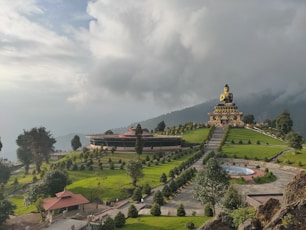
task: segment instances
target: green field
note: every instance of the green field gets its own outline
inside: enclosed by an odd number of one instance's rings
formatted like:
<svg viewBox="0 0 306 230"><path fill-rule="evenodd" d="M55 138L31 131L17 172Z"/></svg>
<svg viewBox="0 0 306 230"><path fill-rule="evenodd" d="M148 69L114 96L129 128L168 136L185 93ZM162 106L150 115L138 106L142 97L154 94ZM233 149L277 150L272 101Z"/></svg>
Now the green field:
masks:
<svg viewBox="0 0 306 230"><path fill-rule="evenodd" d="M224 145L222 148L222 154L226 154L227 157L232 158L250 159L255 160L265 161L271 158L277 154L287 149L287 143L268 136L255 131L250 130L242 128L230 128L229 132Z"/></svg>
<svg viewBox="0 0 306 230"><path fill-rule="evenodd" d="M294 150L292 150L288 152L279 158L279 164L282 164L294 167L298 167L306 169L306 149L302 149L304 150L297 151L297 153L294 152Z"/></svg>
<svg viewBox="0 0 306 230"><path fill-rule="evenodd" d="M284 142L279 140L260 133L255 131L243 128L231 128L228 134L225 144L231 144L232 140L233 141L238 144L240 140L245 144L247 144L249 140L250 140L252 144L256 144L258 140L259 142L260 140L260 144L265 145L268 143L270 145L288 145Z"/></svg>
<svg viewBox="0 0 306 230"><path fill-rule="evenodd" d="M201 128L199 129L193 130L185 132L182 136L182 137L186 142L196 144L201 144L207 137L209 133L210 128Z"/></svg>
<svg viewBox="0 0 306 230"><path fill-rule="evenodd" d="M87 170L81 171L73 171L69 170L69 177L73 183L66 188L75 193L81 193L86 197L91 200L98 198L105 200L113 200L127 196L123 189L128 189L133 187L131 181L130 177L127 176L126 171L127 170L117 169L114 170L106 169L101 170L97 169L92 171ZM184 161L191 157L193 155L189 153L184 155L178 159L170 162L166 162L165 164L153 165L149 167L145 165L143 169L144 177L136 184L140 185L144 185L147 183L152 187L160 185L160 177L163 172L168 175L169 171L175 167L180 165Z"/></svg>
<svg viewBox="0 0 306 230"><path fill-rule="evenodd" d="M207 217L196 217L198 216L192 217L168 217L162 216L158 217L150 216L142 216L138 218L128 218L126 223L122 229L127 230L143 229L148 230L186 230L186 223L191 222L195 224L196 229L199 227L208 220L211 218Z"/></svg>
<svg viewBox="0 0 306 230"><path fill-rule="evenodd" d="M285 146L280 146L260 145L249 145L245 144L247 145L227 145L222 147L222 154L226 154L227 157L232 158L248 159L264 161L267 159L269 159L282 151L286 150L288 148Z"/></svg>

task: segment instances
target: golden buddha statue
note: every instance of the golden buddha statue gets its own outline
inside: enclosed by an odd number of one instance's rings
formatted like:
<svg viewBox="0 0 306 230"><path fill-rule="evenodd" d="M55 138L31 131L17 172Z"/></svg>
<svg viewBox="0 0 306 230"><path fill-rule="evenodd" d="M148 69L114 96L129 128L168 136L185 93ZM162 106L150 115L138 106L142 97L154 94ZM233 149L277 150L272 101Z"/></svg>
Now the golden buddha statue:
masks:
<svg viewBox="0 0 306 230"><path fill-rule="evenodd" d="M226 103L232 103L233 99L233 94L229 92L229 86L226 84L224 87L224 91L221 95L220 93L220 101L224 101Z"/></svg>

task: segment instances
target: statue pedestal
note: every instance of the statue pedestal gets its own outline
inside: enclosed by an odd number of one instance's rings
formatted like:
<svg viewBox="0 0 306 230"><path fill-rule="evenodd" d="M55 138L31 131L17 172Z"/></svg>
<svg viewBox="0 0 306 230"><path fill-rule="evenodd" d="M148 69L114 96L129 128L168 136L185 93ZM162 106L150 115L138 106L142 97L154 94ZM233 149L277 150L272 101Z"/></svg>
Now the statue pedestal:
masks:
<svg viewBox="0 0 306 230"><path fill-rule="evenodd" d="M213 125L217 127L220 127L229 125L235 127L243 127L244 123L241 119L243 113L238 111L238 106L237 106L233 103L226 103L224 104L219 104L214 107L214 112L208 114L210 118L208 122L209 125Z"/></svg>

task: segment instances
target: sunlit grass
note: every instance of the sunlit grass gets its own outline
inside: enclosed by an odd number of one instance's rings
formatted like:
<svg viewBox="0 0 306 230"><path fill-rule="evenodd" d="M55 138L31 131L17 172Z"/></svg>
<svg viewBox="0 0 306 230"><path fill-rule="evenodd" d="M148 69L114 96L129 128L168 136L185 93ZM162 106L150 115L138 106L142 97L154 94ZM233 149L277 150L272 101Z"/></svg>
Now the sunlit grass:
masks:
<svg viewBox="0 0 306 230"><path fill-rule="evenodd" d="M12 197L11 196L8 200L12 202L12 203L16 205L15 215L21 215L26 214L31 212L35 212L37 210L35 206L36 205L24 206L24 198L23 194L17 194Z"/></svg>
<svg viewBox="0 0 306 230"><path fill-rule="evenodd" d="M190 143L194 143L201 144L207 137L209 133L210 128L202 128L198 129L185 132L182 136L182 137L186 142Z"/></svg>
<svg viewBox="0 0 306 230"><path fill-rule="evenodd" d="M248 159L264 161L271 158L282 151L286 150L288 148L285 146L280 146L260 145L250 145L246 144L244 145L226 145L222 147L222 153L227 155L227 157L232 158Z"/></svg>
<svg viewBox="0 0 306 230"><path fill-rule="evenodd" d="M162 216L158 217L150 216L141 216L138 218L128 218L126 222L126 223L122 229L127 230L143 229L148 230L186 230L186 223L191 222L195 224L196 229L200 227L205 222L211 218L207 217L199 216L191 217L187 216L189 217Z"/></svg>
<svg viewBox="0 0 306 230"><path fill-rule="evenodd" d="M281 164L290 166L294 167L298 167L306 169L306 149L302 149L304 150L300 150L295 153L294 150L290 151L283 155L278 159L278 163Z"/></svg>
<svg viewBox="0 0 306 230"><path fill-rule="evenodd" d="M237 144L241 141L245 144L247 144L249 140L250 140L252 144L256 144L258 140L262 145L270 144L268 145L287 145L287 143L260 133L252 130L241 128L231 128L228 134L225 144L231 144L232 141Z"/></svg>
<svg viewBox="0 0 306 230"><path fill-rule="evenodd" d="M86 197L91 200L98 198L104 200L114 200L118 198L126 197L128 195L124 189L128 189L133 188L131 178L127 174L125 169L118 169L112 170L107 168L102 170L96 169L92 171L88 170L78 171L69 171L69 177L72 183L66 187L73 192L82 194ZM168 175L169 171L175 167L179 166L182 162L186 160L192 156L192 154L188 153L176 160L172 160L171 162L160 163L156 166L153 162L150 166L144 166L143 169L144 177L140 179L137 183L139 185L145 185L147 182L152 188L160 184L160 177L163 172Z"/></svg>

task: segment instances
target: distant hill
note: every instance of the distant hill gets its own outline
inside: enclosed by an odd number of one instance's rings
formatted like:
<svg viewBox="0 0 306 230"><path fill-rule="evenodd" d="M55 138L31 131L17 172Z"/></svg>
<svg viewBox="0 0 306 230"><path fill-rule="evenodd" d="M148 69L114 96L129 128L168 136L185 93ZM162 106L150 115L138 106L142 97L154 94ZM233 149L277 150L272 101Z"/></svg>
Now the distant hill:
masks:
<svg viewBox="0 0 306 230"><path fill-rule="evenodd" d="M300 133L306 140L306 98L296 103L296 96L284 100L280 100L281 94L272 95L267 93L258 93L260 94L253 95L243 98L234 98L234 101L238 107L245 115L250 114L254 114L256 122L261 122L267 118L272 120L285 110L289 110L294 123L294 130ZM139 122L143 128L154 129L160 121L164 121L167 127L182 124L189 122L205 123L209 120L208 113L213 111L214 106L219 103L218 99L214 99L191 107L161 115L144 121L140 121L129 125L126 127L113 129L114 133L120 133L126 131L128 127L135 126ZM56 138L57 142L55 145L56 149L67 150L67 151L71 150L71 140L75 134L71 134ZM84 134L78 134L81 139L82 146L88 145L89 141ZM105 130L101 130L102 134Z"/></svg>
<svg viewBox="0 0 306 230"><path fill-rule="evenodd" d="M306 103L306 99L295 103L295 98L290 98L286 100L278 100L281 98L281 94L274 95L268 94L258 94L243 98L234 98L234 101L238 107L238 109L246 115L249 114L254 114L256 122L261 122L265 119L269 119L273 120L281 113L285 110L288 110L290 113L294 123L294 130L300 133L306 140L306 107L304 106ZM213 111L214 106L220 102L216 99L187 108L162 115L154 118L139 122L143 127L150 129L154 129L160 121L165 121L167 128L174 125L183 124L187 122L206 122L209 120L208 113ZM129 125L134 127L136 123Z"/></svg>

